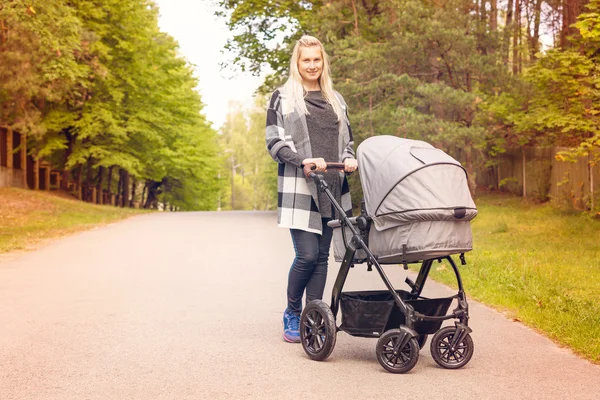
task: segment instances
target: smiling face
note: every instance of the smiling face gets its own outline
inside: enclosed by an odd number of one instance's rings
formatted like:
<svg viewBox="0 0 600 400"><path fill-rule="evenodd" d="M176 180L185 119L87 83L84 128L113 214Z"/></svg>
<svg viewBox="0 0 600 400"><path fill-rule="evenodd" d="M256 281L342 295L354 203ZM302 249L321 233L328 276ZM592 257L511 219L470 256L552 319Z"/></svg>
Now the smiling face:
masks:
<svg viewBox="0 0 600 400"><path fill-rule="evenodd" d="M323 70L323 58L321 50L318 46L313 46L309 47L301 47L300 56L298 60L298 69L305 85L312 89L316 86L318 87L318 82Z"/></svg>

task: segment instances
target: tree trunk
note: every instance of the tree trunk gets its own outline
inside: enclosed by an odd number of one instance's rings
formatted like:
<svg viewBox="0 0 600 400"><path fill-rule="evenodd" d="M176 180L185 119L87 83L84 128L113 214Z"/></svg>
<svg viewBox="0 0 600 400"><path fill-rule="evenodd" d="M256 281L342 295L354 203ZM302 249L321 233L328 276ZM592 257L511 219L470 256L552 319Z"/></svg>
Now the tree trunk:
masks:
<svg viewBox="0 0 600 400"><path fill-rule="evenodd" d="M503 57L504 65L508 66L509 56L510 43L511 33L513 30L512 26L513 12L513 0L508 0L506 19L506 22L504 30L503 45Z"/></svg>
<svg viewBox="0 0 600 400"><path fill-rule="evenodd" d="M145 208L145 204L146 194L148 186L148 182L147 180L144 184L144 185L141 198L140 204L140 208Z"/></svg>
<svg viewBox="0 0 600 400"><path fill-rule="evenodd" d="M79 164L77 168L77 174L76 172L77 180L77 195L79 200L82 200L82 193L83 173L83 164Z"/></svg>
<svg viewBox="0 0 600 400"><path fill-rule="evenodd" d="M64 129L65 136L67 140L67 147L65 153L62 173L60 187L63 190L68 191L68 187L69 181L71 177L70 172L66 167L67 164L72 153L74 148L75 138L71 133L70 128Z"/></svg>
<svg viewBox="0 0 600 400"><path fill-rule="evenodd" d="M118 172L118 176L119 176L116 194L115 206L120 206L121 204L122 190L123 182L123 178L122 169L119 168Z"/></svg>
<svg viewBox="0 0 600 400"><path fill-rule="evenodd" d="M498 159L497 170L497 177L496 188L499 192L501 185L501 173L500 162Z"/></svg>
<svg viewBox="0 0 600 400"><path fill-rule="evenodd" d="M530 50L531 56L531 60L534 61L536 53L540 51L539 34L541 19L541 12L542 0L536 0L534 11L534 19L533 34L531 40Z"/></svg>
<svg viewBox="0 0 600 400"><path fill-rule="evenodd" d="M110 166L108 170L108 174L107 191L108 203L112 205L112 188L113 174L113 170L114 166Z"/></svg>
<svg viewBox="0 0 600 400"><path fill-rule="evenodd" d="M129 172L121 168L120 172L122 176L121 201L120 206L123 207L127 207L129 204Z"/></svg>
<svg viewBox="0 0 600 400"><path fill-rule="evenodd" d="M475 196L476 185L475 180L475 172L473 168L472 149L472 145L471 140L467 139L465 141L465 168L467 172L468 178L468 182L471 192L472 196Z"/></svg>
<svg viewBox="0 0 600 400"><path fill-rule="evenodd" d="M479 10L480 15L480 19L482 23L482 27L485 27L487 24L487 14L486 5L487 1L485 0L481 0L481 4Z"/></svg>
<svg viewBox="0 0 600 400"><path fill-rule="evenodd" d="M577 33L577 29L571 26L573 24L577 21L577 17L585 10L585 6L588 2L588 0L563 0L563 13L562 26L560 40L560 47L563 48L569 47L571 46L568 40L569 36Z"/></svg>
<svg viewBox="0 0 600 400"><path fill-rule="evenodd" d="M89 157L87 162L86 163L86 178L84 196L84 200L88 202L94 202L94 199L92 197L93 177L92 172L92 159L93 158Z"/></svg>
<svg viewBox="0 0 600 400"><path fill-rule="evenodd" d="M357 37L359 35L358 24L358 18L357 13L356 4L355 0L351 0L352 4L353 13L354 17L354 32Z"/></svg>
<svg viewBox="0 0 600 400"><path fill-rule="evenodd" d="M98 170L98 173L96 181L97 181L97 198L95 199L97 204L103 204L104 202L103 196L104 184L104 167L100 166Z"/></svg>
<svg viewBox="0 0 600 400"><path fill-rule="evenodd" d="M512 51L513 55L512 60L512 68L513 74L517 75L519 72L519 45L521 33L520 31L521 25L520 21L521 13L521 0L515 0L515 10L514 17L515 15L513 34L513 46Z"/></svg>
<svg viewBox="0 0 600 400"><path fill-rule="evenodd" d="M232 156L231 160L232 164L231 163L232 168L231 175L231 210L234 210L234 199L235 179L235 158Z"/></svg>
<svg viewBox="0 0 600 400"><path fill-rule="evenodd" d="M132 180L131 201L130 199L129 206L130 208L134 208L135 199L136 193L137 182L137 178L134 176Z"/></svg>
<svg viewBox="0 0 600 400"><path fill-rule="evenodd" d="M490 24L489 22L490 30L493 34L497 31L498 25L498 15L497 4L497 0L490 0L490 4L491 8L490 13Z"/></svg>

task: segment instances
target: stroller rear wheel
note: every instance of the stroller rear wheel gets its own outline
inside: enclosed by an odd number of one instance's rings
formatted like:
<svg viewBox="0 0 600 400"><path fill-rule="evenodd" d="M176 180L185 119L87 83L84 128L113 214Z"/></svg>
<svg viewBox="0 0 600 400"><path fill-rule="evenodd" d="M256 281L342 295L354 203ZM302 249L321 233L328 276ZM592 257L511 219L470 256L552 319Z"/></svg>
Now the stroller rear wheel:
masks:
<svg viewBox="0 0 600 400"><path fill-rule="evenodd" d="M401 341L404 334L400 329L392 329L385 332L378 340L376 350L377 358L383 368L392 373L405 373L411 370L417 363L419 356L419 346L416 338L411 338L400 350Z"/></svg>
<svg viewBox="0 0 600 400"><path fill-rule="evenodd" d="M457 327L448 326L441 329L433 336L430 347L431 353L434 360L437 364L446 369L457 369L462 367L470 361L474 351L474 343L469 333L458 343L452 347L454 337L457 331Z"/></svg>
<svg viewBox="0 0 600 400"><path fill-rule="evenodd" d="M306 306L301 315L300 324L300 333L302 346L307 354L312 360L321 361L327 359L333 350L336 340L336 328L334 316L329 306L321 300L313 300Z"/></svg>

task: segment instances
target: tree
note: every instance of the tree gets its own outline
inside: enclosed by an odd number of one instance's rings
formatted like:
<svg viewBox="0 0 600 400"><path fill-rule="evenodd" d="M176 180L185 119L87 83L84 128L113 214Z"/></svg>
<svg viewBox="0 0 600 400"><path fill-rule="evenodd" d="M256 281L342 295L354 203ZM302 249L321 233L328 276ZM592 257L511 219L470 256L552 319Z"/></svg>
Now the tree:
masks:
<svg viewBox="0 0 600 400"><path fill-rule="evenodd" d="M76 65L76 54L80 50L79 35L80 23L75 14L65 1L31 3L20 0L14 0L0 4L0 78L0 126L25 133L44 134L44 128L39 124L48 102L59 100L69 92L75 83L85 72Z"/></svg>
<svg viewBox="0 0 600 400"><path fill-rule="evenodd" d="M36 157L43 157L63 170L63 189L69 189L69 181L74 179L79 197L89 201L97 201L92 195L94 190L100 193L99 198L115 193L117 206L132 206L141 199L147 207L159 207L159 203L169 204L171 209L212 209L216 208L218 149L216 133L208 124L202 114L203 102L196 90L198 82L190 65L178 55L178 44L169 36L159 31L158 9L151 0L80 0L28 3L17 0L0 5L0 117L0 126L38 134L31 139L29 148Z"/></svg>
<svg viewBox="0 0 600 400"><path fill-rule="evenodd" d="M229 209L260 210L271 210L277 207L277 165L271 158L266 150L264 142L267 100L263 97L257 97L254 106L246 109L237 103L231 103L229 112L225 123L221 130L221 146L224 150L223 166L221 170L221 177L230 183L228 189L221 194L221 200L222 208Z"/></svg>

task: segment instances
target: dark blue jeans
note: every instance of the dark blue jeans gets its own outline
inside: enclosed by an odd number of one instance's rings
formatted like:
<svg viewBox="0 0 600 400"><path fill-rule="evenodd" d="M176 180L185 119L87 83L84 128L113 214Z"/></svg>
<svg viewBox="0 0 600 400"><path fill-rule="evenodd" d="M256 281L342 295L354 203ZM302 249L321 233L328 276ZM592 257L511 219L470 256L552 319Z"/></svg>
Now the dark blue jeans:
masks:
<svg viewBox="0 0 600 400"><path fill-rule="evenodd" d="M306 290L306 303L316 299L322 299L326 281L330 246L332 238L332 228L327 226L327 222L331 220L330 218L322 218L323 226L322 235L295 229L290 229L296 255L291 267L288 278L288 288L287 292L288 300L288 310L300 316L302 309L302 298Z"/></svg>

